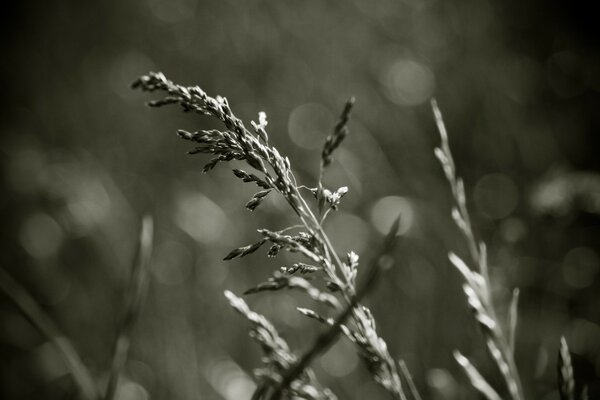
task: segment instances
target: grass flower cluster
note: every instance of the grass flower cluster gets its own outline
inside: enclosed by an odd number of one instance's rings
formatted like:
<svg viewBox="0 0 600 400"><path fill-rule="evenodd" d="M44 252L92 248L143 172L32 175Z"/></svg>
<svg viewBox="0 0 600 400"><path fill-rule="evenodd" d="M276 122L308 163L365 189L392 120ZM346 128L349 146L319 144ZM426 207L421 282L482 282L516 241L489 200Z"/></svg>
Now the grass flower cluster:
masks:
<svg viewBox="0 0 600 400"><path fill-rule="evenodd" d="M209 154L214 157L202 168L206 173L220 163L234 160L244 162L252 171L233 168L233 174L245 183L253 183L260 189L246 204L247 210L254 211L272 191L282 195L300 223L277 230L258 229L261 238L254 243L236 248L225 256L225 260L248 256L269 243L268 257L275 257L281 250L300 254L304 260L276 271L267 281L247 290L244 294L293 289L304 293L315 302L330 310L329 315L322 315L311 309L298 308L298 312L329 327L305 354L297 357L265 317L250 310L244 300L227 290L226 295L233 308L246 317L252 325L250 334L262 347L265 354L264 367L255 373L259 385L252 399L304 398L309 399L333 399L335 394L318 383L310 364L342 334L353 342L374 379L396 399L421 399L404 362L393 360L386 343L377 332L374 315L360 301L386 264L398 227L398 219L385 240L380 252L363 274L363 283L357 284L360 257L353 251L342 257L336 252L323 228L323 223L330 212L337 209L348 188L329 189L323 186L323 173L331 163L335 152L349 132L348 123L355 99L348 100L332 133L327 138L322 149L319 176L315 187L297 183L290 161L269 143L267 115L259 112L258 122L251 121L251 131L235 116L224 96L211 97L197 86L187 87L173 83L161 73L150 73L135 81L132 86L150 92L159 91L166 94L163 98L148 103L152 108L177 103L185 110L216 118L224 124L225 130L177 131L180 137L196 144L190 154ZM434 152L442 167L454 200L451 216L466 240L469 252L468 262L451 251L448 258L464 278L463 289L470 309L485 338L487 349L505 383L507 395L503 395L487 381L468 357L455 350L454 357L465 372L472 386L488 400L512 399L523 400L525 395L515 360L515 339L517 324L519 289L514 289L505 322L498 318L497 305L493 297L485 242L477 240L472 227L463 181L457 174L445 126L437 103L433 99L432 108L442 143ZM559 392L562 400L587 399L586 389L582 388L577 396L572 365L567 344L563 337L559 352ZM306 275L321 276L322 288L306 279Z"/></svg>
<svg viewBox="0 0 600 400"><path fill-rule="evenodd" d="M334 341L340 332L356 344L360 355L376 381L397 399L407 399L398 365L389 352L386 343L378 334L374 317L369 309L359 303L360 297L367 289L362 290L356 285L360 258L353 251L342 257L336 252L323 228L323 223L328 214L337 208L348 189L344 187L333 189L325 188L322 182L323 174L332 161L334 152L350 131L347 126L354 100L350 99L346 104L332 133L326 140L322 150L319 179L314 187L299 184L291 167L290 160L269 143L266 114L260 112L258 122L252 122L250 130L235 116L224 96L211 97L197 86L187 87L173 83L161 73L150 73L134 82L133 87L152 92L160 91L166 94L164 98L148 103L155 107L178 103L183 109L216 118L224 124L225 130L179 131L179 136L196 144L191 154L202 153L214 156L202 169L206 172L222 162L235 160L245 162L252 172L234 168L232 173L244 182L256 184L260 189L246 204L246 208L252 211L272 192L276 192L283 197L300 223L281 229L259 229L260 238L257 242L232 250L224 259L247 256L269 242L268 256L275 257L281 250L297 253L304 257L306 263L298 263L275 272L271 278L245 293L254 293L266 290L294 289L304 292L313 300L326 306L330 311L330 315L321 315L311 309L298 309L300 313L330 327L305 356L296 359L266 319L248 309L243 300L228 292L227 296L234 308L246 316L253 326L253 336L262 344L270 374L258 373L259 386L254 398L302 397L307 398L332 398L331 392L318 388L308 367L311 361ZM300 275L317 274L322 277L324 289L320 289ZM377 271L385 265L377 260L370 270ZM384 245L380 259L390 251L391 245Z"/></svg>

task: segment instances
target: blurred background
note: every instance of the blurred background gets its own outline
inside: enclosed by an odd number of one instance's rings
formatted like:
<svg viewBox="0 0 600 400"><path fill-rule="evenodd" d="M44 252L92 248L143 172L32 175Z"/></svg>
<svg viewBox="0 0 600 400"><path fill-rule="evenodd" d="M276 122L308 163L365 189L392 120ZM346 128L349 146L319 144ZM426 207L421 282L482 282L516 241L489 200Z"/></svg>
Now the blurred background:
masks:
<svg viewBox="0 0 600 400"><path fill-rule="evenodd" d="M297 260L289 255L267 260L264 250L241 260L221 261L230 249L256 241L258 228L280 229L290 222L290 211L273 196L253 214L243 208L254 188L241 184L224 164L205 176L200 170L208 158L184 154L191 146L175 137L176 129L196 130L216 126L213 121L169 107L157 110L143 106L153 96L130 90L129 83L148 70L161 71L180 84L199 85L210 94L227 96L235 113L248 124L261 111L268 112L270 140L291 159L302 182L315 185L321 146L349 95L358 97L348 136L324 180L331 187L349 186L350 192L325 227L342 253L354 249L366 264L394 216L401 213L401 240L394 267L366 300L394 357L405 359L425 399L478 399L451 355L459 348L501 392L505 390L466 305L460 278L445 256L451 250L466 256L465 243L449 217L452 197L432 150L439 142L428 100L435 95L444 114L459 173L464 177L475 229L488 244L498 304L505 305L514 286L521 288L516 356L529 399L558 399L556 371L559 337L564 334L572 350L577 382L589 384L591 398L600 398L600 158L597 153L600 122L600 56L596 15L587 1L451 0L302 1L146 0L85 2L60 1L1 2L0 148L1 160L1 266L23 285L69 337L101 386L106 381L116 329L123 311L141 216L148 213L155 217L156 234L149 295L133 334L132 350L118 392L118 399L248 399L253 389L252 370L260 364L260 351L247 335L248 323L230 309L222 293L226 288L239 294L267 278L273 270ZM0 397L4 399L66 399L75 397L75 386L55 348L23 316L6 295L0 294ZM341 399L385 399L388 395L373 382L348 342L343 339L313 366L318 375ZM320 327L295 312L295 307L311 305L303 296L285 292L248 296L249 306L270 318L298 353L308 348Z"/></svg>

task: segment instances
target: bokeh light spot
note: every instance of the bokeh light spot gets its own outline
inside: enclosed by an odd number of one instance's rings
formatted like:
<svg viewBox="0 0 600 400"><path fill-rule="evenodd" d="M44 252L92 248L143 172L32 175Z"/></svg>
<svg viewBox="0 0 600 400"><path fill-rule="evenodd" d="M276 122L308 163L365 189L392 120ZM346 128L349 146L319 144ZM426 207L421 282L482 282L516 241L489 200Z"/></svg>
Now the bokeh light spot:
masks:
<svg viewBox="0 0 600 400"><path fill-rule="evenodd" d="M228 359L211 361L205 370L205 373L211 386L223 397L227 400L239 400L250 399L253 393L256 389L256 385L252 379L234 362Z"/></svg>
<svg viewBox="0 0 600 400"><path fill-rule="evenodd" d="M63 230L53 218L46 214L38 213L27 218L21 228L20 235L20 243L29 254L35 258L45 258L55 255L64 239Z"/></svg>
<svg viewBox="0 0 600 400"><path fill-rule="evenodd" d="M353 345L346 340L339 340L321 359L320 364L326 372L333 377L340 378L350 374L355 369L358 364L358 358Z"/></svg>
<svg viewBox="0 0 600 400"><path fill-rule="evenodd" d="M197 0L148 0L148 5L153 14L158 20L169 23L177 23L194 17L197 4Z"/></svg>
<svg viewBox="0 0 600 400"><path fill-rule="evenodd" d="M477 209L485 215L493 219L501 219L508 216L514 211L518 203L518 190L515 184L508 176L500 174L489 174L480 179L475 186L473 196Z"/></svg>
<svg viewBox="0 0 600 400"><path fill-rule="evenodd" d="M410 230L414 223L415 217L415 211L411 201L404 197L396 196L388 196L380 199L372 206L371 213L371 222L380 233L384 235L388 233L395 219L400 215L400 223L397 235L404 235Z"/></svg>
<svg viewBox="0 0 600 400"><path fill-rule="evenodd" d="M33 362L38 371L38 372L43 379L48 382L56 379L69 373L69 371L61 356L53 343L47 341L38 346L33 352Z"/></svg>
<svg viewBox="0 0 600 400"><path fill-rule="evenodd" d="M227 217L222 208L200 192L181 194L177 199L177 203L175 213L175 218L176 224L198 242L206 244L214 243L219 241L227 224Z"/></svg>
<svg viewBox="0 0 600 400"><path fill-rule="evenodd" d="M256 390L256 385L252 379L245 375L239 375L231 378L228 382L226 387L224 391L224 397L228 400L235 400L239 399L250 398L252 393Z"/></svg>
<svg viewBox="0 0 600 400"><path fill-rule="evenodd" d="M153 260L153 267L152 271L157 281L166 285L180 285L187 279L191 272L192 260L192 255L186 246L176 241L166 241L157 246Z"/></svg>
<svg viewBox="0 0 600 400"><path fill-rule="evenodd" d="M357 216L352 214L338 211L328 217L326 224L327 229L331 236L332 240L341 254L351 251L359 253L363 251L369 240L369 228L366 222Z"/></svg>
<svg viewBox="0 0 600 400"><path fill-rule="evenodd" d="M137 383L130 381L120 384L117 394L116 398L119 400L147 400L149 397L148 393L144 387Z"/></svg>
<svg viewBox="0 0 600 400"><path fill-rule="evenodd" d="M74 224L73 229L81 233L87 232L103 221L110 214L111 200L107 190L101 182L93 177L82 176L69 177L73 180L69 182L70 190L70 196L67 208Z"/></svg>
<svg viewBox="0 0 600 400"><path fill-rule="evenodd" d="M511 217L503 221L499 228L500 233L502 237L506 242L511 243L515 243L524 238L527 233L527 228L521 219L515 217Z"/></svg>
<svg viewBox="0 0 600 400"><path fill-rule="evenodd" d="M596 353L600 345L600 326L586 319L576 318L569 325L569 330L567 335L565 335L569 344L570 350L574 353L579 354Z"/></svg>
<svg viewBox="0 0 600 400"><path fill-rule="evenodd" d="M432 390L440 395L440 398L447 398L445 399L455 398L457 390L456 383L451 374L447 370L439 368L435 368L428 371L426 377L428 385Z"/></svg>
<svg viewBox="0 0 600 400"><path fill-rule="evenodd" d="M312 150L321 148L327 136L334 126L334 120L330 111L322 105L313 103L309 103L298 106L294 109L290 115L288 125L288 130L290 137L295 144L303 148Z"/></svg>
<svg viewBox="0 0 600 400"><path fill-rule="evenodd" d="M412 106L420 104L426 101L431 97L435 87L435 80L432 71L425 65L411 59L401 58L396 60L384 70L381 79L386 94L391 101L402 106Z"/></svg>
<svg viewBox="0 0 600 400"><path fill-rule="evenodd" d="M562 265L563 275L566 283L575 288L580 289L587 287L593 284L596 277L600 269L600 260L595 251L587 247L579 247L571 250L566 254Z"/></svg>

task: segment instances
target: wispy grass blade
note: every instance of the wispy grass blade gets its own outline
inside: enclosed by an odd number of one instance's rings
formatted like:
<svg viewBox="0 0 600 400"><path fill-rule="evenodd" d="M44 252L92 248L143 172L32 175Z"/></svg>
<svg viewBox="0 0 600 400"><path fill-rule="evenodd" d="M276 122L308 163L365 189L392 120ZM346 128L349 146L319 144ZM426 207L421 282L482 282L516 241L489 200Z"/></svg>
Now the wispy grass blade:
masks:
<svg viewBox="0 0 600 400"><path fill-rule="evenodd" d="M333 133L327 137L326 141L323 148L321 158L321 174L325 168L330 165L333 160L332 155L335 150L339 147L348 134L349 132L347 125L349 121L351 112L355 102L355 98L351 97L346 102L339 119L335 126Z"/></svg>
<svg viewBox="0 0 600 400"><path fill-rule="evenodd" d="M326 207L328 198L332 193L323 187L323 179L325 170L333 161L333 153L338 148L349 133L348 123L350 119L351 112L355 102L355 98L351 97L345 104L339 119L334 128L333 132L327 137L322 150L320 167L316 193L318 204L319 213L325 217L329 211Z"/></svg>
<svg viewBox="0 0 600 400"><path fill-rule="evenodd" d="M346 306L344 310L333 322L329 328L318 337L312 347L283 375L283 379L276 387L270 399L275 400L279 399L282 393L313 361L317 357L331 347L342 332L341 327L352 314L361 300L374 286L378 278L384 269L388 267L382 260L384 257L389 256L396 244L395 235L399 226L399 216L394 222L390 231L386 237L381 250L372 261L367 271L367 275L361 285L357 288L356 293L351 302ZM402 400L406 399L402 390L400 390L399 395Z"/></svg>
<svg viewBox="0 0 600 400"><path fill-rule="evenodd" d="M399 364L401 374L404 378L405 383L406 382L411 394L413 400L422 400L422 399L418 391L406 364L403 360L399 360L398 364Z"/></svg>
<svg viewBox="0 0 600 400"><path fill-rule="evenodd" d="M149 272L149 268L153 244L153 219L149 216L143 217L136 253L132 266L130 283L128 293L129 295L125 311L117 335L114 347L109 378L104 397L104 400L114 400L118 386L120 376L128 357L131 341L131 334L134 326L141 312L145 299L147 291Z"/></svg>
<svg viewBox="0 0 600 400"><path fill-rule="evenodd" d="M225 291L225 295L234 309L245 317L252 324L250 335L260 343L265 356L263 360L265 371L259 374L260 382L251 399L257 400L265 398L275 399L286 398L302 398L310 400L332 400L336 398L330 390L321 388L308 364L301 360L297 362L297 357L290 349L288 344L279 334L275 327L264 316L253 311L249 308L245 301L229 291ZM292 368L298 373L291 374Z"/></svg>
<svg viewBox="0 0 600 400"><path fill-rule="evenodd" d="M461 178L457 176L455 163L450 148L448 134L437 101L433 98L431 105L441 140L440 147L436 148L434 152L441 165L451 190L455 205L452 210L451 216L466 240L472 262L476 265L476 270L472 270L465 262L453 253L449 253L449 259L463 276L466 282L462 287L467 297L469 307L473 312L485 337L489 352L500 371L511 396L512 400L522 400L524 396L519 373L514 358L514 333L516 328L518 291L514 295L509 310L509 318L506 330L502 327L497 316L491 293L492 284L488 270L487 251L485 244L477 241L473 230L467 205L464 184ZM466 358L461 356L456 359L465 362Z"/></svg>
<svg viewBox="0 0 600 400"><path fill-rule="evenodd" d="M470 381L472 386L476 389L488 400L502 400L499 395L483 377L475 367L470 361L470 360L457 351L455 351L454 356L458 364L462 367Z"/></svg>

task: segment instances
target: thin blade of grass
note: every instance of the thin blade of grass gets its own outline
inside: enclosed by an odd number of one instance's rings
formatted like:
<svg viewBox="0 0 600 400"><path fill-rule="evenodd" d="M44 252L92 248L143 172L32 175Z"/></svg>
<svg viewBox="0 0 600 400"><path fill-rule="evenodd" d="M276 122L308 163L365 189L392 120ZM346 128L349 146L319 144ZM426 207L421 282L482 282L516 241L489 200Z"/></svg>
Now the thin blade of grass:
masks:
<svg viewBox="0 0 600 400"><path fill-rule="evenodd" d="M408 369L404 360L399 360L398 365L399 363L400 371L410 391L413 400L422 400L422 399L415 385L411 375Z"/></svg>
<svg viewBox="0 0 600 400"><path fill-rule="evenodd" d="M323 171L332 161L332 153L338 148L349 132L347 125L349 121L351 112L355 102L355 97L350 97L345 104L342 112L332 134L328 136L322 150L321 161L321 177L323 172Z"/></svg>
<svg viewBox="0 0 600 400"><path fill-rule="evenodd" d="M0 267L0 289L11 299L24 315L57 349L71 373L75 382L79 389L82 398L89 400L95 400L99 398L97 387L89 371L82 361L75 348L49 316L41 309L31 294L4 269Z"/></svg>
<svg viewBox="0 0 600 400"><path fill-rule="evenodd" d="M501 398L498 394L485 379L473 365L470 360L457 351L455 351L454 356L459 365L462 367L470 381L472 386L482 394L486 399L491 400L501 400Z"/></svg>
<svg viewBox="0 0 600 400"><path fill-rule="evenodd" d="M388 268L388 263L382 262L389 256L396 244L395 235L399 226L399 217L397 217L385 239L382 247L379 253L371 262L367 271L367 275L360 286L356 289L356 294L344 310L334 321L329 328L318 337L311 348L302 356L298 362L289 369L282 377L282 379L272 392L270 399L275 400L279 399L282 393L312 362L316 357L326 351L332 345L342 332L340 328L351 315L360 301L372 288L383 270Z"/></svg>
<svg viewBox="0 0 600 400"><path fill-rule="evenodd" d="M431 105L441 140L440 146L434 150L435 155L439 160L451 190L454 203L451 214L454 221L466 239L471 257L477 268L470 270L465 263L456 256L451 254L450 259L458 270L462 273L467 282L462 288L467 296L469 306L475 313L476 320L480 323L487 341L489 351L500 371L509 390L510 395L513 400L522 400L524 396L521 380L514 357L513 345L515 339L510 337L514 330L509 324L508 328L503 329L497 317L491 294L492 284L488 270L487 253L485 242L478 242L473 231L466 199L464 182L457 174L448 138L448 134L439 108L436 100L432 98ZM516 326L516 298L513 324Z"/></svg>
<svg viewBox="0 0 600 400"><path fill-rule="evenodd" d="M106 400L112 400L116 393L121 372L127 359L131 342L131 334L133 327L139 316L146 296L148 283L149 267L151 256L153 241L153 220L149 215L143 218L140 234L131 272L130 286L128 292L129 296L125 312L119 328L116 341L114 347L110 374L104 398Z"/></svg>

